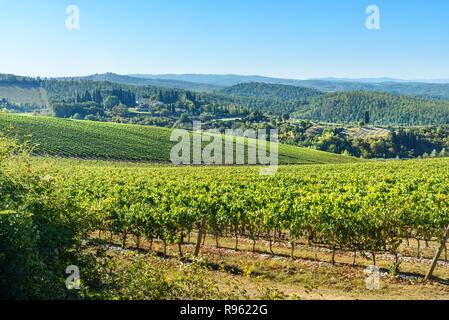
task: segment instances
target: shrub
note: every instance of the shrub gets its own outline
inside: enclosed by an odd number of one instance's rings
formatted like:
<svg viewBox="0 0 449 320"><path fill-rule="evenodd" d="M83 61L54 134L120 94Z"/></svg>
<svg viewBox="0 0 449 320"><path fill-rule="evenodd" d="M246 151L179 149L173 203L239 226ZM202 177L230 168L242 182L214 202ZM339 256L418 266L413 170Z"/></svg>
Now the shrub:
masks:
<svg viewBox="0 0 449 320"><path fill-rule="evenodd" d="M49 176L40 176L38 172L33 171L27 160L29 151L12 140L0 135L0 295L0 299L43 299L68 297L69 293L65 287L65 268L70 265L77 265L90 273L83 276L88 281L92 279L91 269L96 260L90 255L85 253L82 241L88 231L86 224L88 220L83 218L75 203L70 196L61 191L54 180Z"/></svg>

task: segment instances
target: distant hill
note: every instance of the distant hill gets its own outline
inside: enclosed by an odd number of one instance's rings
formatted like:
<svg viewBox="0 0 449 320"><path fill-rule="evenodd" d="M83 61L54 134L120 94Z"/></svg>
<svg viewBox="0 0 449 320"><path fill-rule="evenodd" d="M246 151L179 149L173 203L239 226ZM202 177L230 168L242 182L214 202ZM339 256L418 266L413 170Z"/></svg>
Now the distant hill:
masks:
<svg viewBox="0 0 449 320"><path fill-rule="evenodd" d="M441 79L418 79L408 80L396 78L383 77L375 78L342 78L328 77L326 78L318 78L311 79L309 80L314 80L337 81L352 82L377 83L388 82L419 83L428 83L432 84L445 83L449 83L449 79L439 78Z"/></svg>
<svg viewBox="0 0 449 320"><path fill-rule="evenodd" d="M259 82L297 86L317 89L323 91L331 92L338 91L352 91L357 90L386 92L391 93L411 95L428 98L449 100L449 83L445 83L445 79L439 79L435 80L436 83L429 83L430 79L423 82L412 82L387 78L359 79L338 79L334 78L302 80L275 78L271 77L238 75L219 75L197 74L162 74L160 75L132 75L135 77L149 79L164 79L190 81L220 86L233 86L240 83Z"/></svg>
<svg viewBox="0 0 449 320"><path fill-rule="evenodd" d="M302 86L330 92L351 91L372 91L393 93L396 94L409 95L426 98L449 100L449 84L445 83L435 84L437 83L397 82L388 82L370 83L351 81L335 81L313 80L305 80L296 84Z"/></svg>
<svg viewBox="0 0 449 320"><path fill-rule="evenodd" d="M252 82L250 83L244 83L240 84L220 90L219 93L227 95L244 97L263 98L276 99L289 100L313 97L324 93L315 89L286 85L273 84L257 82Z"/></svg>
<svg viewBox="0 0 449 320"><path fill-rule="evenodd" d="M21 115L0 114L0 131L4 131L11 126L10 133L26 139L34 144L38 144L35 150L36 154L69 157L127 160L137 160L157 162L169 162L170 150L175 143L170 141L171 129L155 127L112 123L94 122L45 117L37 117ZM360 159L309 149L279 144L279 163L284 164L298 164L343 163L360 161Z"/></svg>
<svg viewBox="0 0 449 320"><path fill-rule="evenodd" d="M62 80L84 80L103 81L107 81L121 84L141 86L153 86L180 89L203 92L211 92L222 89L222 87L209 84L205 83L198 83L179 80L163 79L147 79L139 77L134 77L125 75L121 75L113 73L107 73L103 74L97 74L85 76L77 77L70 77L56 78Z"/></svg>
<svg viewBox="0 0 449 320"><path fill-rule="evenodd" d="M156 75L146 74L134 74L133 77L137 77L147 79L164 79L175 80L188 81L200 83L205 83L214 85L219 86L231 86L242 83L255 82L275 83L282 84L289 84L287 79L280 79L268 77L258 76L257 75L251 76L235 75L231 74L225 75L203 74L160 74Z"/></svg>

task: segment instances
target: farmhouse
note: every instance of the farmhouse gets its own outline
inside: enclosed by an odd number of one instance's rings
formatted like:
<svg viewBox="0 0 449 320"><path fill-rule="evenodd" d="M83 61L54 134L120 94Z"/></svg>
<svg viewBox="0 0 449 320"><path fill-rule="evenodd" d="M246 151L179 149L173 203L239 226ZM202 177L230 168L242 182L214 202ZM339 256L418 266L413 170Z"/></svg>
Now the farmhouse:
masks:
<svg viewBox="0 0 449 320"><path fill-rule="evenodd" d="M150 100L146 98L141 98L135 102L137 103L136 111L143 112L147 112L151 109L149 108L153 108L159 105L163 105L163 103L159 101Z"/></svg>

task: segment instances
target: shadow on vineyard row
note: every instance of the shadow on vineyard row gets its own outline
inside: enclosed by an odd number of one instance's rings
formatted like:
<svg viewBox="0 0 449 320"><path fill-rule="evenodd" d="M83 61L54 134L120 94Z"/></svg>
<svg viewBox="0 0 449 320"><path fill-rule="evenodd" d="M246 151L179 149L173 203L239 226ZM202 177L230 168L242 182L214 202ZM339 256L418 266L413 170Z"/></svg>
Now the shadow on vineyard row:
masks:
<svg viewBox="0 0 449 320"><path fill-rule="evenodd" d="M284 236L284 240L270 241L263 239L254 240L244 235L239 235L237 249L235 245L235 237L224 235L217 237L211 234L204 234L201 238L201 250L208 250L206 255L215 254L215 259L207 260L206 265L211 271L222 271L235 275L245 275L245 270L238 266L228 264L224 256L247 256L258 259L267 260L274 259L293 263L298 262L303 262L318 266L335 266L348 267L362 270L373 263L371 253L367 252L357 254L346 248L339 248L334 250L328 245L324 243L312 243L306 238L297 240L294 247ZM429 240L407 239L398 252L399 264L395 265L395 257L386 251L377 253L376 262L384 276L398 276L404 279L423 279L426 270L432 261L433 256L438 245L436 239ZM101 240L109 249L123 253L136 251L145 254L149 254L166 259L178 259L183 262L192 262L198 232L192 231L185 243L169 244L156 238L150 241L128 234L124 243L122 234L98 231L92 234L94 238ZM449 277L449 264L447 254L438 261L439 266L445 269L443 273ZM444 285L449 285L449 280L435 275L432 280ZM253 271L252 276L269 276L256 271ZM425 245L419 245L422 241ZM418 268L409 266L419 266Z"/></svg>

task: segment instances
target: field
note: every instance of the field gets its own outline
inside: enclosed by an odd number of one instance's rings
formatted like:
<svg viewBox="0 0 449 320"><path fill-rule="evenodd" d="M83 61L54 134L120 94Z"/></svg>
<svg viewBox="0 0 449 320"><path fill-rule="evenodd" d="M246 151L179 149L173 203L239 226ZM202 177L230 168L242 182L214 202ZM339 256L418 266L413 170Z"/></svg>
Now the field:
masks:
<svg viewBox="0 0 449 320"><path fill-rule="evenodd" d="M35 104L39 106L44 106L48 105L48 102L46 96L45 90L39 87L35 86L26 86L4 85L0 85L0 98L7 98L9 101L17 103L27 103L32 105Z"/></svg>
<svg viewBox="0 0 449 320"><path fill-rule="evenodd" d="M0 114L0 131L4 131L9 128L11 134L24 138L34 145L38 145L35 149L35 153L43 155L70 157L144 161L159 162L169 162L170 152L175 143L170 141L170 129L156 127L74 120L45 117L37 117L20 115ZM279 163L284 164L302 164L355 162L360 160L355 158L303 148L286 145L279 145Z"/></svg>
<svg viewBox="0 0 449 320"><path fill-rule="evenodd" d="M191 167L85 160L42 158L33 158L30 163L32 168L48 181L55 182L60 193L70 196L89 223L92 239L106 242L118 261L141 260L158 268L166 268L168 274L177 270L177 265L191 261L202 218L206 216L201 256L206 267L205 275L220 287L226 288L231 283L244 283L245 292L239 292L240 297L258 298L345 299L448 299L449 264L443 261L438 265L433 283L421 284L421 280L428 268L443 229L449 224L447 195L449 178L449 159L407 161L403 162L313 165L303 166L293 165L281 166L275 177L260 176L256 167ZM365 268L373 264L379 267L381 287L377 290L367 290Z"/></svg>

